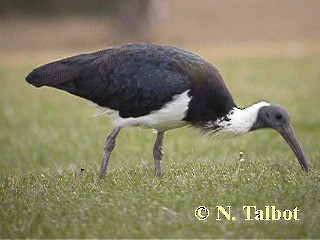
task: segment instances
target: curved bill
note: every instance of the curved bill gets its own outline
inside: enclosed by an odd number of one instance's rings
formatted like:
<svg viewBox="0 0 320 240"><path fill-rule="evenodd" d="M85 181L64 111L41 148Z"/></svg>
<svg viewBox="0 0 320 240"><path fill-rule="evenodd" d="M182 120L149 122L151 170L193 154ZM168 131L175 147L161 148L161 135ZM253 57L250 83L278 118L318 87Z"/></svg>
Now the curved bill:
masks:
<svg viewBox="0 0 320 240"><path fill-rule="evenodd" d="M281 130L279 131L282 136L286 141L290 147L293 151L299 162L301 166L304 171L308 171L308 166L306 158L300 145L289 123L285 126L282 126Z"/></svg>

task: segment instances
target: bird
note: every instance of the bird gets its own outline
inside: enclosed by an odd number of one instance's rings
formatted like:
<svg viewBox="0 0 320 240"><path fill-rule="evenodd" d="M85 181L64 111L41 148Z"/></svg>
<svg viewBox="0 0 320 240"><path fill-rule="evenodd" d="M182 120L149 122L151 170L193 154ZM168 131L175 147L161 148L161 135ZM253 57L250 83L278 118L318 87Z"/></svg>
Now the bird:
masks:
<svg viewBox="0 0 320 240"><path fill-rule="evenodd" d="M259 102L243 108L237 106L220 73L216 67L204 58L187 50L172 46L155 44L131 43L94 52L72 56L61 60L57 60L36 68L27 75L26 81L36 87L48 86L62 90L85 99L93 103L110 116L114 126L112 132L108 135L105 143L99 178L105 178L111 154L116 144L116 137L123 128L137 127L156 130L156 139L153 149L154 167L157 175L162 176L162 163L164 135L166 131L186 126L191 126L210 136L221 134L228 135L239 135L265 128L277 130L291 148L303 170L308 171L308 163L302 148L293 131L288 113L284 107L264 101Z"/></svg>

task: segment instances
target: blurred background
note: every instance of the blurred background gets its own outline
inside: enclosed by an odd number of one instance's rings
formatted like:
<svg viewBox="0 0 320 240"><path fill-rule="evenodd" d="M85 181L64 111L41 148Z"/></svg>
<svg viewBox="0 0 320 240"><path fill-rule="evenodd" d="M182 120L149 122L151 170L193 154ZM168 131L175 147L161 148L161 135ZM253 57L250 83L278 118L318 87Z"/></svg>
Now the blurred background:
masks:
<svg viewBox="0 0 320 240"><path fill-rule="evenodd" d="M187 49L204 57L217 66L221 73L238 106L243 107L258 101L265 100L286 106L291 116L294 128L305 149L307 155L315 157L320 155L318 150L320 131L319 99L320 85L320 35L319 0L235 0L231 1L219 0L90 0L49 0L0 0L0 173L27 171L39 168L66 168L91 163L99 165L105 137L112 127L107 118L91 118L95 110L80 99L58 90L48 88L36 89L25 82L25 76L34 68L45 63L73 55L132 42L146 42L173 45ZM279 137L269 134L253 134L240 141L236 139L227 145L222 141L208 141L217 151L212 152L208 146L190 140L196 134L183 130L170 132L166 143L167 159L175 160L206 161L212 159L225 161L226 157L245 148L256 153L260 151L266 156L281 143L285 151L289 150ZM126 142L129 138L142 144L127 146L126 151L141 157L134 160L149 163L149 151L154 140L153 133L146 131L134 130L120 136L117 140ZM115 158L122 158L114 166L125 166L138 164L126 156L120 148L119 152L115 151ZM276 140L266 147L265 142L271 138ZM259 145L255 144L259 137L264 138ZM183 149L197 149L191 153Z"/></svg>
<svg viewBox="0 0 320 240"><path fill-rule="evenodd" d="M279 54L299 55L309 52L314 53L319 51L320 27L319 13L320 5L320 0L236 0L232 1L214 0L127 0L71 0L67 1L61 0L44 1L40 0L1 0L0 5L0 50L2 57L17 59L34 57L56 56L61 57L69 53L77 53L83 51L90 51L130 42L149 42L175 45L196 50L201 54L205 54L209 49L215 52L215 57L239 54L251 55L262 54Z"/></svg>

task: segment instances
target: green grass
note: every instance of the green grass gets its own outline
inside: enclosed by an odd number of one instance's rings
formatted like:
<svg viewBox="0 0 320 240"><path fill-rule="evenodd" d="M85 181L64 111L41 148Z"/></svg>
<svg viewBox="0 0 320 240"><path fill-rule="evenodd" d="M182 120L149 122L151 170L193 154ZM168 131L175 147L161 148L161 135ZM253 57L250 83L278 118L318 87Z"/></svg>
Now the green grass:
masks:
<svg viewBox="0 0 320 240"><path fill-rule="evenodd" d="M4 62L0 66L0 209L0 238L320 238L320 201L319 186L320 180L319 147L320 125L319 102L320 82L320 57L305 56L298 58L233 58L221 60L215 63L222 73L229 88L239 106L245 106L263 99L283 104L290 113L293 127L309 161L311 170L309 174L302 172L291 150L277 133L267 130L254 132L245 136L220 141L215 138L203 139L196 130L185 128L167 132L165 139L164 175L161 179L154 176L152 150L155 134L150 130L135 129L122 131L117 140L117 146L112 155L108 174L105 181L98 183L97 178L105 139L112 127L107 117L92 117L94 110L82 100L60 91L46 88L36 89L26 84L23 77L37 64L32 62L15 66ZM299 221L245 221L243 205L254 205L261 209L268 205L273 205L282 210L299 208ZM215 221L217 205L231 206L236 221ZM195 208L204 204L210 211L210 215L206 221L198 221L194 215ZM240 150L244 152L244 159L238 172L238 158ZM79 173L82 166L85 170Z"/></svg>

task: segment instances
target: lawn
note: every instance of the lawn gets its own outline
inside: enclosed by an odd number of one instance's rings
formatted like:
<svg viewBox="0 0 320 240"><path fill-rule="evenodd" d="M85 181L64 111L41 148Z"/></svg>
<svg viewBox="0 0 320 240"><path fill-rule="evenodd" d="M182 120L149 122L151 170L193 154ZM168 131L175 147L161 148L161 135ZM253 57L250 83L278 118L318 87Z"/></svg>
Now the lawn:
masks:
<svg viewBox="0 0 320 240"><path fill-rule="evenodd" d="M270 130L257 131L248 135L230 139L204 138L194 129L184 128L167 132L165 137L164 174L162 178L156 177L153 170L152 149L155 135L151 130L131 129L122 131L117 139L117 145L112 155L108 174L104 182L97 181L105 137L113 129L108 117L93 117L95 110L81 99L54 89L45 88L37 89L23 81L27 73L42 62L34 60L15 63L5 61L0 63L0 222L0 238L320 238L320 161L319 141L320 133L319 95L320 91L320 59L318 55L308 54L297 56L284 55L260 57L232 56L216 59L210 50L207 58L216 64L223 76L238 105L243 107L263 99L285 106L290 114L293 127L309 161L310 171L307 175L300 168L291 150L279 134ZM247 221L243 206L253 205L262 210L266 206L274 206L281 211L299 209L299 220L257 221ZM231 211L236 220L217 220L216 206L231 206ZM205 205L211 212L207 220L199 221L195 216L195 208ZM244 161L239 162L239 151L244 153Z"/></svg>

